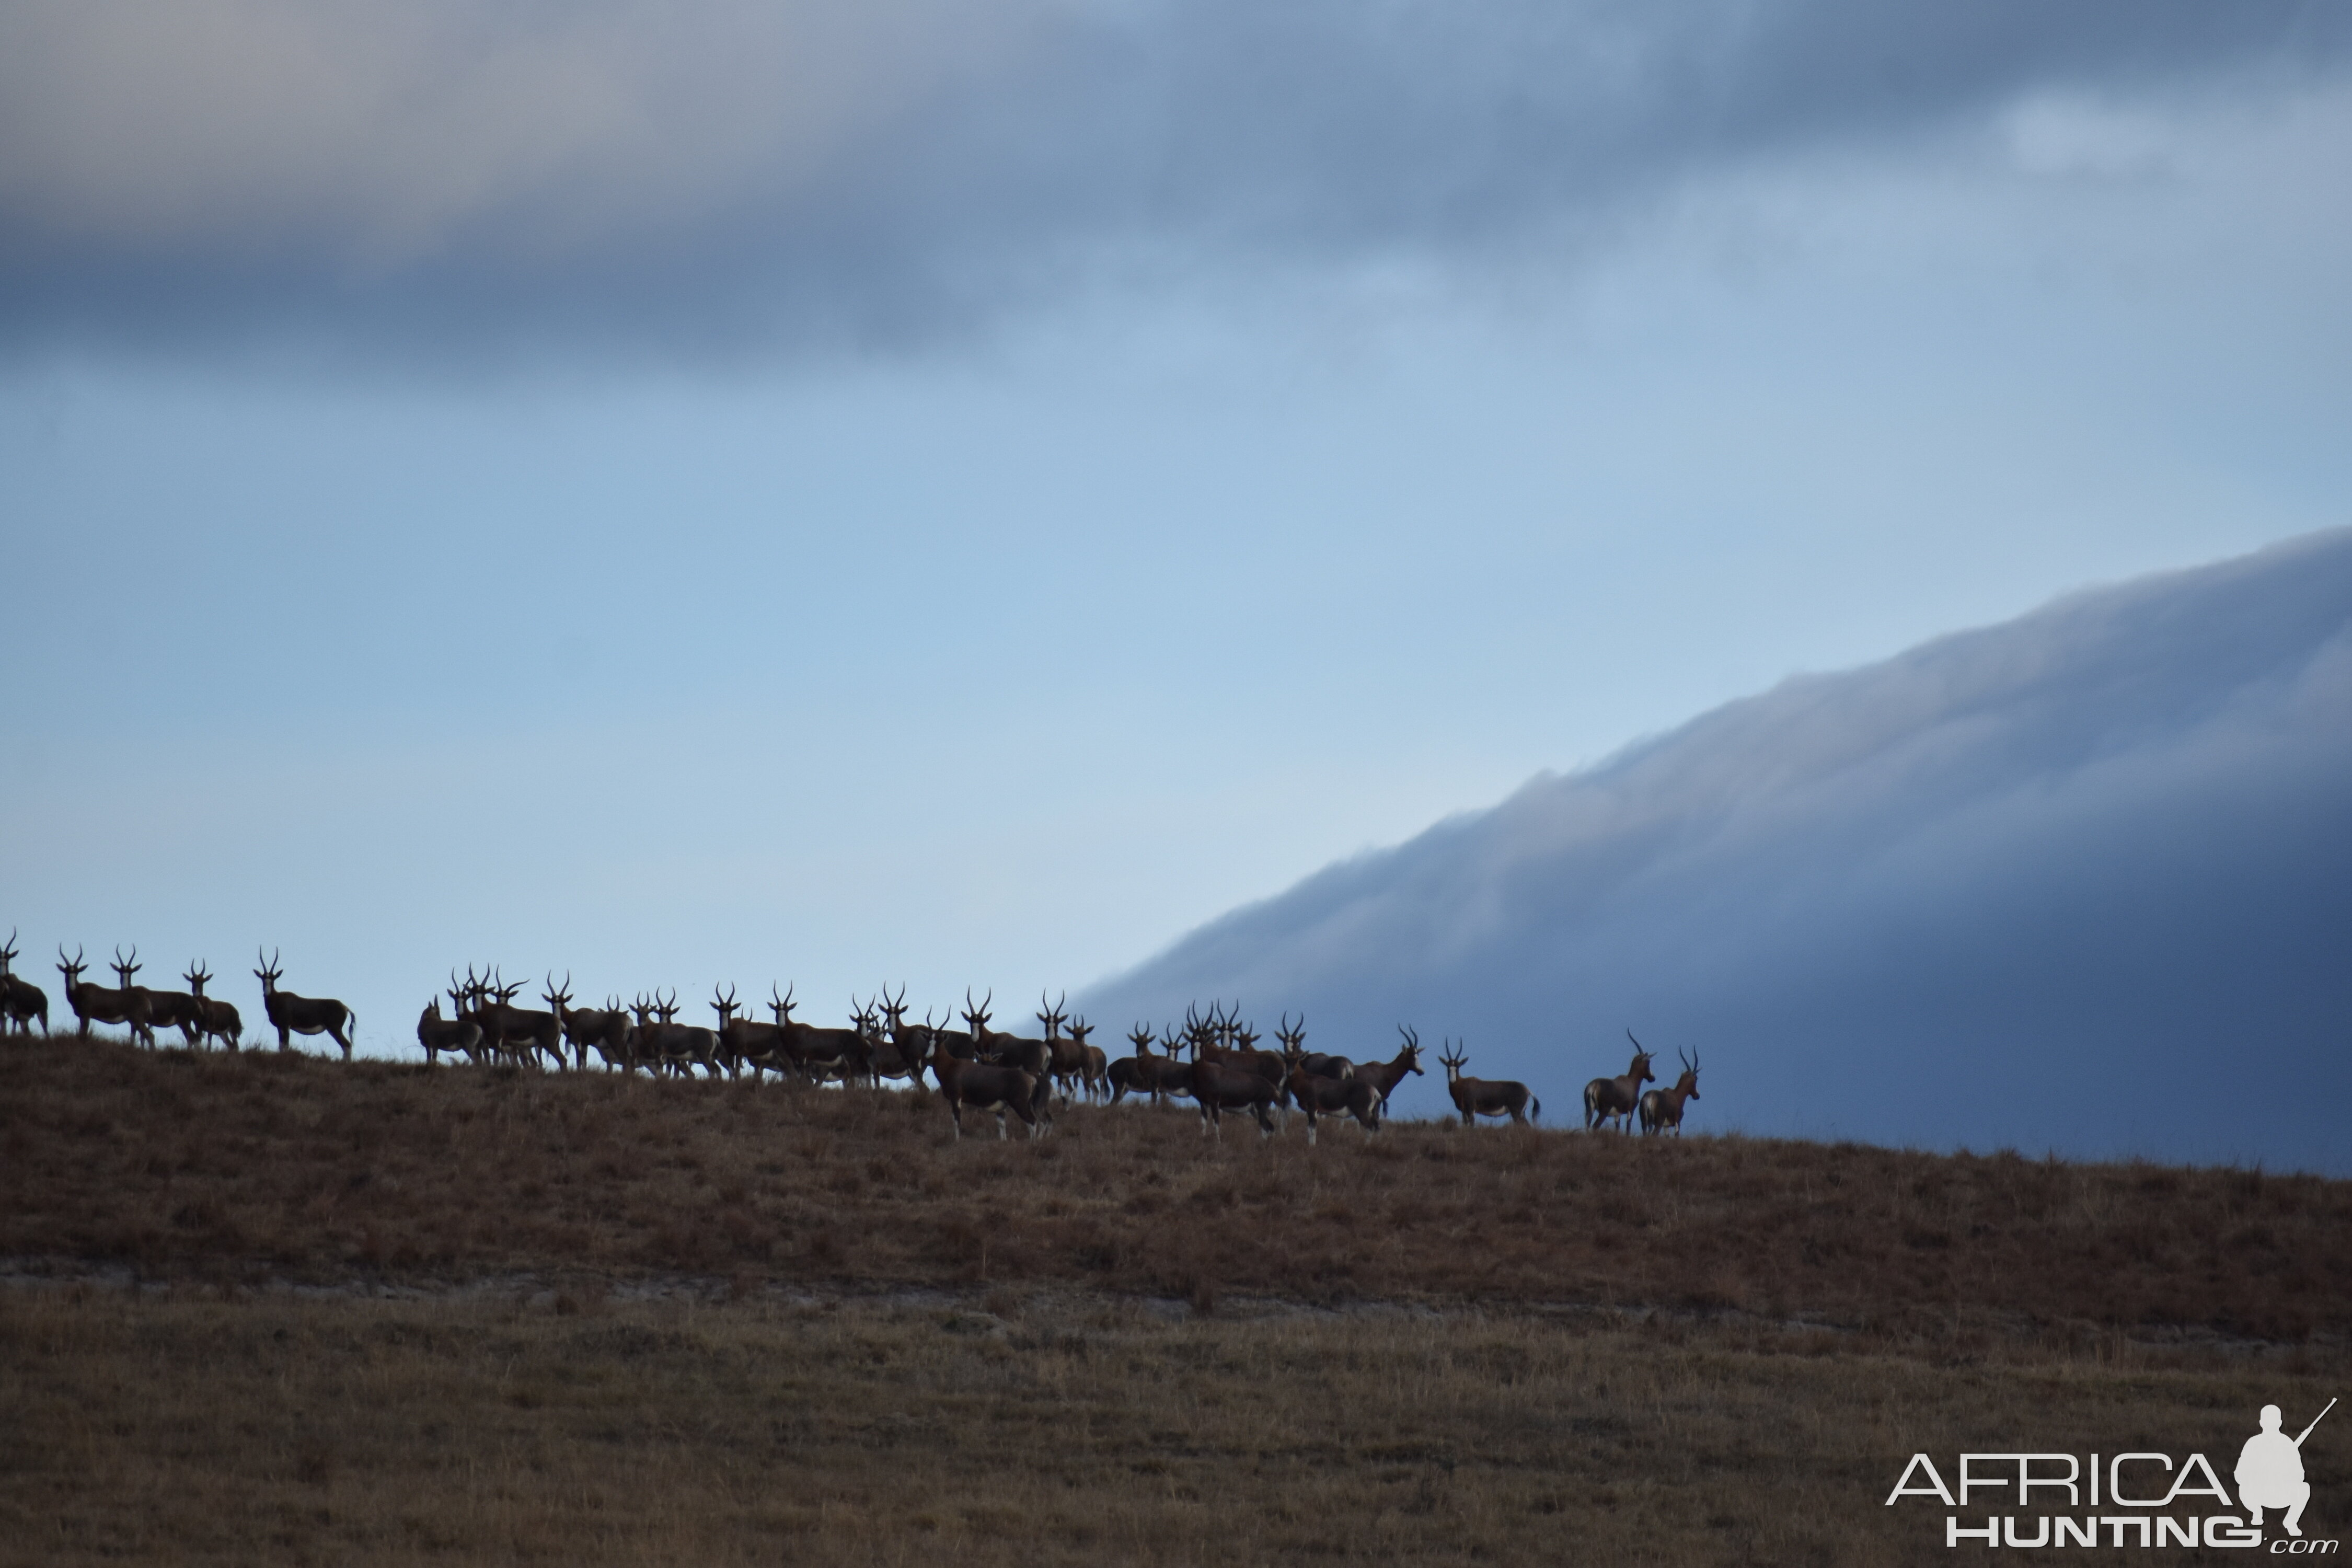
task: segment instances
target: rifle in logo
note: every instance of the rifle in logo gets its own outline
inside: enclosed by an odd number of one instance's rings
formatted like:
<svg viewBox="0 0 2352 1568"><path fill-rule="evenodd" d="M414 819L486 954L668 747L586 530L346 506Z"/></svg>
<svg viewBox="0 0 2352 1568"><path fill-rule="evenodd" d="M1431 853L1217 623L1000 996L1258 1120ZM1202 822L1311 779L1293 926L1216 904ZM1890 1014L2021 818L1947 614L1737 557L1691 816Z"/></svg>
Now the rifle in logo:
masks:
<svg viewBox="0 0 2352 1568"><path fill-rule="evenodd" d="M2282 1430L2282 1412L2276 1405L2264 1405L2260 1413L2261 1430L2244 1444L2234 1472L2250 1528L2260 1529L2264 1509L2284 1510L2283 1525L2290 1537L2302 1537L2299 1521L2311 1495L2300 1456L2301 1445L2337 1401L2334 1397L2304 1431L2290 1440Z"/></svg>

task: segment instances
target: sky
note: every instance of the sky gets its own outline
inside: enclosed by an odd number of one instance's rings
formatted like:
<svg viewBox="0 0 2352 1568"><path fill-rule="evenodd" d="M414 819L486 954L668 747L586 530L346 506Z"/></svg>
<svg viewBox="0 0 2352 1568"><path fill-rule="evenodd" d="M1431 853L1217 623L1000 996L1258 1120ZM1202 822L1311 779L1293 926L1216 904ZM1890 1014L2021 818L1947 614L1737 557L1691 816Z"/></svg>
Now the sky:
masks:
<svg viewBox="0 0 2352 1568"><path fill-rule="evenodd" d="M385 5L202 0L184 5L23 3L0 13L0 537L12 589L0 657L20 719L0 769L0 906L35 968L58 942L239 976L257 943L283 952L289 987L352 1002L364 1048L393 1053L451 964L571 974L583 994L786 983L831 1009L888 981L924 1003L1087 988L1232 908L1801 672L1848 669L2093 584L2221 558L2346 522L2352 374L2352 22L2326 4L1985 5L1941 16L1842 5L1238 4L1100 0Z"/></svg>

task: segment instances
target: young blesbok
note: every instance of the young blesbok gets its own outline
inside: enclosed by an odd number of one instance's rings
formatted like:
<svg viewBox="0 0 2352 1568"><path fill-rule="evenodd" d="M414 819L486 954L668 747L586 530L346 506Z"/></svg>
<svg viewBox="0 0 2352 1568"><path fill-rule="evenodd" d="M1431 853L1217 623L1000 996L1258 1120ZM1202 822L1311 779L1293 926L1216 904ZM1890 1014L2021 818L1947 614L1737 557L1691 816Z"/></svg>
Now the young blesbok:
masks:
<svg viewBox="0 0 2352 1568"><path fill-rule="evenodd" d="M350 1031L355 1028L355 1017L343 1002L330 998L309 998L278 989L276 983L283 974L278 953L275 950L254 973L262 983L267 1017L278 1033L280 1052L290 1050L290 1036L297 1033L308 1036L328 1034L341 1047L344 1061L350 1061L353 1050Z"/></svg>
<svg viewBox="0 0 2352 1568"><path fill-rule="evenodd" d="M1626 1130L1638 1107L1643 1083L1655 1080L1651 1068L1652 1057L1627 1030L1627 1034L1636 1051L1626 1075L1612 1079L1596 1079L1588 1083L1583 1095L1588 1131L1614 1120L1622 1131Z"/></svg>
<svg viewBox="0 0 2352 1568"><path fill-rule="evenodd" d="M233 1053L240 1048L242 1024L238 1010L229 1002L205 996L204 987L214 978L204 963L200 961L183 975L191 986L200 1039L219 1040Z"/></svg>
<svg viewBox="0 0 2352 1568"><path fill-rule="evenodd" d="M470 1017L443 1018L439 1006L440 997L436 994L420 1016L417 1026L418 1041L425 1055L428 1067L436 1065L439 1054L445 1051L465 1056L468 1061L479 1064L483 1037L480 1026Z"/></svg>
<svg viewBox="0 0 2352 1568"><path fill-rule="evenodd" d="M1685 1057L1677 1049L1685 1069L1672 1089L1653 1089L1642 1096L1639 1105L1640 1126L1643 1133L1655 1135L1670 1128L1679 1136L1682 1125L1685 1101L1699 1098L1698 1086L1699 1065L1696 1053Z"/></svg>
<svg viewBox="0 0 2352 1568"><path fill-rule="evenodd" d="M1540 1106L1524 1084L1512 1080L1488 1080L1462 1077L1460 1070L1466 1063L1466 1041L1459 1052L1442 1050L1441 1059L1446 1070L1449 1093L1465 1125L1475 1125L1477 1116L1507 1117L1517 1125L1527 1126L1530 1114L1539 1114Z"/></svg>
<svg viewBox="0 0 2352 1568"><path fill-rule="evenodd" d="M1307 1119L1310 1148L1317 1143L1319 1116L1343 1113L1352 1116L1367 1134L1377 1133L1379 1121L1376 1092L1370 1082L1317 1075L1306 1068L1304 1051L1292 1043L1286 1054L1292 1066L1287 1089ZM1286 1043L1293 1042L1296 1036L1283 1034Z"/></svg>
<svg viewBox="0 0 2352 1568"><path fill-rule="evenodd" d="M1038 1136L1037 1103L1046 1094L1043 1082L1016 1068L961 1059L951 1055L944 1042L935 1038L929 1066L950 1110L957 1140L962 1138L961 1111L967 1106L982 1110L994 1110L1001 1142L1007 1137L1005 1117L1008 1110L1024 1120L1033 1139Z"/></svg>
<svg viewBox="0 0 2352 1568"><path fill-rule="evenodd" d="M133 987L106 988L83 981L80 977L88 967L79 947L72 960L66 959L60 944L58 968L65 980L66 999L78 1017L79 1036L88 1037L92 1023L128 1026L134 1037L151 1047L154 1044L142 990ZM118 973L125 976L137 971L135 963L125 966L117 947Z"/></svg>
<svg viewBox="0 0 2352 1568"><path fill-rule="evenodd" d="M5 948L0 948L0 1028L13 1026L17 1033L29 1037L31 1019L39 1018L44 1036L49 1031L47 994L41 988L12 973L11 966L17 954L16 931L14 927Z"/></svg>
<svg viewBox="0 0 2352 1568"><path fill-rule="evenodd" d="M1222 1114L1227 1110L1247 1110L1257 1122L1263 1141L1275 1131L1271 1110L1283 1097L1280 1086L1268 1081L1254 1066L1204 1035L1195 1040L1192 1066L1192 1095L1202 1118L1203 1135L1222 1140Z"/></svg>
<svg viewBox="0 0 2352 1568"><path fill-rule="evenodd" d="M1388 1062L1370 1061L1355 1064L1352 1074L1353 1080L1370 1084L1375 1092L1380 1115L1386 1116L1390 1095L1406 1074L1423 1075L1424 1071L1418 1062L1418 1032L1400 1024L1399 1029L1405 1041L1396 1057Z"/></svg>

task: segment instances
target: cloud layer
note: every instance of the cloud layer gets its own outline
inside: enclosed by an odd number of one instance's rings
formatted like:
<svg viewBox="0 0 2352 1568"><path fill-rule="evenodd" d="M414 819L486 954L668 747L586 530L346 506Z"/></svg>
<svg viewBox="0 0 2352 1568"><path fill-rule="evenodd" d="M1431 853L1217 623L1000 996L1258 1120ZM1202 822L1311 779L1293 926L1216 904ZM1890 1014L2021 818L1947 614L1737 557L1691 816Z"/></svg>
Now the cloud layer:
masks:
<svg viewBox="0 0 2352 1568"><path fill-rule="evenodd" d="M1664 1056L1694 1047L1707 1068L1692 1124L1949 1145L2171 1156L2352 1170L2340 1110L2352 1085L2352 531L2338 531L2221 564L2079 595L2004 626L1942 639L1870 669L1793 679L1571 777L1542 776L1497 807L1443 823L1410 844L1331 868L1277 898L1224 917L1084 1000L1103 1024L1179 1014L1190 998L1239 997L1259 1015L1304 1007L1319 1047L1384 1055L1400 1020L1470 1041L1475 1074L1528 1079L1556 1121L1576 1122L1587 1078L1623 1070L1627 1026Z"/></svg>
<svg viewBox="0 0 2352 1568"><path fill-rule="evenodd" d="M1833 0L1767 7L1733 0L1449 5L1226 0L807 0L767 7L727 0L299 5L289 0L92 5L34 0L0 15L0 342L200 341L311 330L384 347L551 338L704 345L948 331L1106 271L1272 262L1344 266L1547 241L1693 177L1827 148L1878 148L1994 119L2036 93L2099 100L2215 90L2263 93L2340 68L2352 23L2340 6L2291 0L1891 9Z"/></svg>

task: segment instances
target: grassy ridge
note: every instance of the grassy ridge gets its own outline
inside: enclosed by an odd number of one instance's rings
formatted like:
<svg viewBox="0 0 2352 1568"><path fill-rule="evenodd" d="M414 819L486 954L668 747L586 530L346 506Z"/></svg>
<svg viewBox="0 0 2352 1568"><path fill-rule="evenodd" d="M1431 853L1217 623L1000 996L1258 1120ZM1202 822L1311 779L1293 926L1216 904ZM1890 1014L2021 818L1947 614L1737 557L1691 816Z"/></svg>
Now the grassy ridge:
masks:
<svg viewBox="0 0 2352 1568"><path fill-rule="evenodd" d="M1048 1283L1208 1301L1231 1290L1318 1302L1388 1300L1636 1305L1805 1319L1898 1335L1972 1316L2058 1336L2171 1328L2283 1342L2352 1329L2352 1183L2239 1171L2086 1165L1732 1138L1668 1141L1399 1122L1373 1141L1336 1127L1312 1150L1298 1126L1266 1145L1242 1125L1207 1147L1190 1111L1077 1108L1042 1142L951 1142L945 1110L930 1096L331 1062L302 1056L152 1054L110 1042L0 1046L0 1257L122 1263L156 1277L435 1279L521 1272L614 1279L658 1274L878 1286Z"/></svg>

